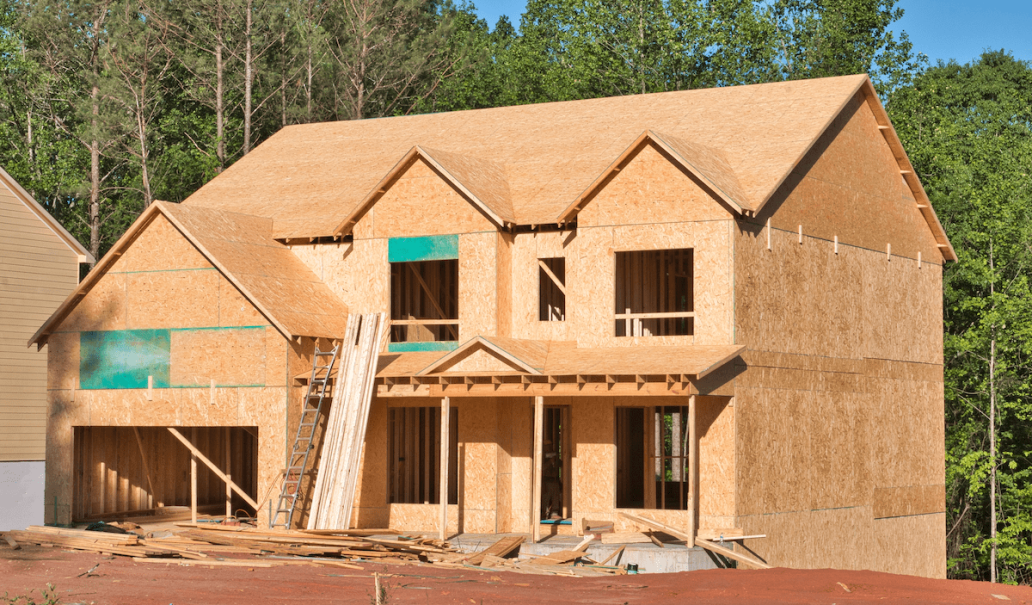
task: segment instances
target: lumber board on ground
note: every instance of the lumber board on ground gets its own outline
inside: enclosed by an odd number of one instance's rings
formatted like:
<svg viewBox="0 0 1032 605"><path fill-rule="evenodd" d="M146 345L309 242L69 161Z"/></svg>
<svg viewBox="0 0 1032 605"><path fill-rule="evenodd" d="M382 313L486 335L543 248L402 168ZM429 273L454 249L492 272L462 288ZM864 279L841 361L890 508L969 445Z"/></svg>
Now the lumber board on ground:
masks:
<svg viewBox="0 0 1032 605"><path fill-rule="evenodd" d="M708 540L699 538L694 542L699 546L726 557L755 567L759 569L770 569L769 565L753 557L723 547Z"/></svg>

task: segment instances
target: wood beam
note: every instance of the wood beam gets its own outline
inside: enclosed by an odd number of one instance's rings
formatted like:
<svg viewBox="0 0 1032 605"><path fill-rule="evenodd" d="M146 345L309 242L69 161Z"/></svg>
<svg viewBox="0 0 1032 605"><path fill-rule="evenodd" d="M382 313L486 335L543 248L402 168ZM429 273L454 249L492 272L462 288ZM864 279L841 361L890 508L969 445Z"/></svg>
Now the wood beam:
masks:
<svg viewBox="0 0 1032 605"><path fill-rule="evenodd" d="M700 393L691 382L670 384L666 382L619 382L615 381L578 383L574 382L559 383L554 377L547 382L533 382L526 378L519 382L497 384L485 383L468 384L456 383L405 385L377 385L377 397L487 397L571 396L612 396L619 395L688 396L693 394L703 394L717 396L734 396L734 386L731 382L718 388Z"/></svg>
<svg viewBox="0 0 1032 605"><path fill-rule="evenodd" d="M261 511L261 507L241 488L235 483L224 473L196 448L191 441L182 435L179 431L172 427L167 427L167 430L187 448L196 459L198 459L216 474L219 478L228 483L232 490L242 497L245 501L257 511ZM197 463L194 460L193 465Z"/></svg>
<svg viewBox="0 0 1032 605"><path fill-rule="evenodd" d="M697 534L699 513L699 475L698 471L699 465L699 440L697 430L697 404L695 395L690 395L689 400L688 426L689 436L689 491L691 499L688 534L691 539L688 543L694 543Z"/></svg>

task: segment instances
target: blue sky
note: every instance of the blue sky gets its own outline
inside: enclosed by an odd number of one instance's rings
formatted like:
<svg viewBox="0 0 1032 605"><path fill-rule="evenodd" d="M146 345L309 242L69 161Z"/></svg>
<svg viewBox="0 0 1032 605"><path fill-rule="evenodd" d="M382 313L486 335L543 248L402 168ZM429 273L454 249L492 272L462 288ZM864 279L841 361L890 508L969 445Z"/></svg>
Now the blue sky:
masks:
<svg viewBox="0 0 1032 605"><path fill-rule="evenodd" d="M900 0L898 4L905 12L903 19L895 24L896 31L902 30L908 33L916 51L927 55L931 61L955 59L962 63L971 61L988 48L1010 50L1017 59L1032 60L1032 0ZM517 28L526 0L473 0L479 15L493 27L500 15L506 14Z"/></svg>

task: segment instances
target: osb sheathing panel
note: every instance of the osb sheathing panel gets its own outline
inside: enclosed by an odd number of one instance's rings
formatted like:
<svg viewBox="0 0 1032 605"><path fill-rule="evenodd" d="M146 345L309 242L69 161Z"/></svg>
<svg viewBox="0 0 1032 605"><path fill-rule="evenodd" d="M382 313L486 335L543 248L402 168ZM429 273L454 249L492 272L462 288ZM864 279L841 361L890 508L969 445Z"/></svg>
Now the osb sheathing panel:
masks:
<svg viewBox="0 0 1032 605"><path fill-rule="evenodd" d="M776 228L795 232L801 224L805 233L828 240L838 236L840 242L882 252L890 242L894 253L915 260L919 251L925 261L941 263L942 257L927 223L913 199L912 193L901 177L899 166L868 104L859 93L819 140L805 160L800 163L757 218L762 224L769 216Z"/></svg>
<svg viewBox="0 0 1032 605"><path fill-rule="evenodd" d="M874 495L873 514L875 519L894 517L940 513L945 513L945 484L938 485L915 485L903 487L874 489Z"/></svg>
<svg viewBox="0 0 1032 605"><path fill-rule="evenodd" d="M80 337L78 333L58 333L50 336L48 340L47 389L52 391L59 389L70 390L79 386L80 348Z"/></svg>
<svg viewBox="0 0 1032 605"><path fill-rule="evenodd" d="M158 214L154 219L111 267L109 272L136 272L212 268L211 263L163 216Z"/></svg>
<svg viewBox="0 0 1032 605"><path fill-rule="evenodd" d="M718 202L712 194L703 188L651 144L647 144L640 149L612 179L608 181L577 215L578 225L584 227L615 225L648 224L659 222L720 220L730 218L730 212Z"/></svg>
<svg viewBox="0 0 1032 605"><path fill-rule="evenodd" d="M612 398L546 398L546 405L569 405L572 452L572 502L575 516L579 517L612 511L614 506L615 480L614 408Z"/></svg>
<svg viewBox="0 0 1032 605"><path fill-rule="evenodd" d="M721 150L738 176L745 197L759 201L776 185L849 97L866 81L864 75L835 78L676 92L482 110L293 126L283 130L194 194L185 204L247 210L276 219L276 237L330 235L341 219L364 198L415 144L506 165L506 178L517 219L524 224L550 223L582 192L646 129Z"/></svg>
<svg viewBox="0 0 1032 605"><path fill-rule="evenodd" d="M464 399L456 405L459 416L459 471L461 475L461 504L463 511L463 530L472 533L493 533L497 531L495 510L497 499L496 487L498 470L497 462L497 399Z"/></svg>
<svg viewBox="0 0 1032 605"><path fill-rule="evenodd" d="M525 370L510 362L501 358L493 352L482 347L476 349L452 365L443 366L435 369L433 373L464 372L524 372Z"/></svg>
<svg viewBox="0 0 1032 605"><path fill-rule="evenodd" d="M464 341L477 335L497 335L498 301L497 261L496 232L485 233L463 234L459 236L459 273L458 300L460 341Z"/></svg>
<svg viewBox="0 0 1032 605"><path fill-rule="evenodd" d="M521 399L507 399L497 399L496 412L497 460L496 501L497 524L496 533L506 533L512 531L512 508L513 491L512 487L513 426L514 406L525 405L525 401Z"/></svg>
<svg viewBox="0 0 1032 605"><path fill-rule="evenodd" d="M511 445L510 454L511 476L511 510L509 518L509 532L531 532L530 520L533 477L533 398L516 398L511 400L511 423L508 430ZM500 432L507 428L499 425Z"/></svg>
<svg viewBox="0 0 1032 605"><path fill-rule="evenodd" d="M316 246L296 246L292 249L323 279L332 292L339 295L353 313L386 312L390 307L390 272L388 260L388 239L365 239L346 244L327 244Z"/></svg>
<svg viewBox="0 0 1032 605"><path fill-rule="evenodd" d="M220 276L218 287L218 325L224 327L269 325L268 320L224 277Z"/></svg>
<svg viewBox="0 0 1032 605"><path fill-rule="evenodd" d="M694 229L694 304L695 314L693 344L703 345L718 344L731 344L733 340L733 265L732 242L734 226L733 221L696 222ZM620 244L619 238L615 238L616 245Z"/></svg>
<svg viewBox="0 0 1032 605"><path fill-rule="evenodd" d="M127 273L109 273L100 280L56 328L65 331L121 330L126 329L126 314L127 309L126 292Z"/></svg>
<svg viewBox="0 0 1032 605"><path fill-rule="evenodd" d="M210 386L212 380L219 386L265 385L266 355L266 335L264 329L244 329L240 330L176 330L171 333L170 350L170 384L177 386Z"/></svg>
<svg viewBox="0 0 1032 605"><path fill-rule="evenodd" d="M421 159L412 164L387 190L354 227L353 232L356 239L402 237L495 231L496 227L471 203Z"/></svg>
<svg viewBox="0 0 1032 605"><path fill-rule="evenodd" d="M865 407L873 431L877 431L877 439L872 437L874 488L901 487L913 485L938 485L944 483L945 464L943 414L943 386L941 382L932 381L891 379L875 376L866 376L866 382L869 395Z"/></svg>
<svg viewBox="0 0 1032 605"><path fill-rule="evenodd" d="M534 232L516 234L511 250L511 309L512 337L517 338L540 340L566 340L571 320L570 313L574 301L568 295L566 321L539 321L539 310L540 272L538 259L566 257L566 245L577 237L573 232ZM572 283L571 274L577 270L570 259L566 261L566 280L568 285Z"/></svg>
<svg viewBox="0 0 1032 605"><path fill-rule="evenodd" d="M728 517L735 515L735 435L734 408L726 398L697 397L696 427L699 437L699 516Z"/></svg>
<svg viewBox="0 0 1032 605"><path fill-rule="evenodd" d="M496 233L496 272L497 306L496 335L504 337L511 337L512 333L513 305L512 278L513 271L512 260L513 236L506 233Z"/></svg>
<svg viewBox="0 0 1032 605"><path fill-rule="evenodd" d="M873 521L873 562L878 571L938 578L946 578L946 513L934 514L878 519ZM900 536L906 536L907 540L901 540Z"/></svg>
<svg viewBox="0 0 1032 605"><path fill-rule="evenodd" d="M177 271L129 274L127 278L127 329L149 329L212 326L218 325L218 305L211 302L218 300L220 274L213 271Z"/></svg>
<svg viewBox="0 0 1032 605"><path fill-rule="evenodd" d="M774 567L855 569L871 569L875 561L871 553L873 541L871 534L872 520L869 506L839 509L806 511L739 517L739 524L746 535L766 535L766 538L750 539L745 543L749 548Z"/></svg>
<svg viewBox="0 0 1032 605"><path fill-rule="evenodd" d="M916 262L895 258L887 263L885 255L866 251L863 271L863 335L862 355L867 358L922 362L928 364L941 364L943 357L942 330L942 271L935 265L926 265L919 269Z"/></svg>

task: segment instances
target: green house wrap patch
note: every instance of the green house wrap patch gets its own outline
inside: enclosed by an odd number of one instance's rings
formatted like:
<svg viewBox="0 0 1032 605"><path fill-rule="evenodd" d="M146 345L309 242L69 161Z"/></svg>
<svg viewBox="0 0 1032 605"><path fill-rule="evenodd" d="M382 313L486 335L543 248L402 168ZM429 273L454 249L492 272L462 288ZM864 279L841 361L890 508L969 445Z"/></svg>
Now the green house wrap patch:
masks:
<svg viewBox="0 0 1032 605"><path fill-rule="evenodd" d="M153 377L153 388L167 388L169 384L170 330L149 330L99 331L82 332L80 336L80 389L142 389L148 387L148 377Z"/></svg>
<svg viewBox="0 0 1032 605"><path fill-rule="evenodd" d="M428 342L410 342L388 343L388 352L426 352L443 351L447 352L455 350L459 344L454 341L432 341Z"/></svg>
<svg viewBox="0 0 1032 605"><path fill-rule="evenodd" d="M403 262L413 262L435 260L445 260L458 259L458 235L445 235L405 238L390 238L388 255L390 263Z"/></svg>

